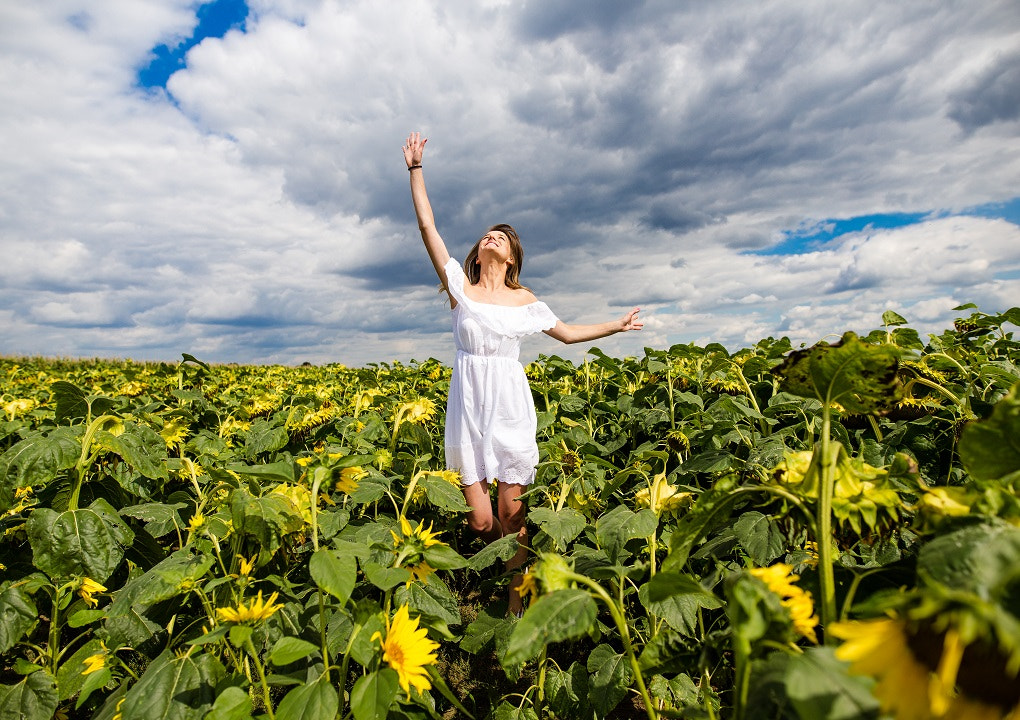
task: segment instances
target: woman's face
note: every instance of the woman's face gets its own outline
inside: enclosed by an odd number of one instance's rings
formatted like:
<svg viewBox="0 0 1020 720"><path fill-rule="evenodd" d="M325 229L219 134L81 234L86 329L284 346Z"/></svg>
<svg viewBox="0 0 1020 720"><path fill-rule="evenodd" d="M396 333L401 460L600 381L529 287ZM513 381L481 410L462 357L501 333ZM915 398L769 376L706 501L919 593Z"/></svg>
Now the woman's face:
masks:
<svg viewBox="0 0 1020 720"><path fill-rule="evenodd" d="M478 256L480 261L484 258L490 258L500 263L504 263L509 259L512 263L512 250L510 240L504 232L495 230L486 233L479 241Z"/></svg>

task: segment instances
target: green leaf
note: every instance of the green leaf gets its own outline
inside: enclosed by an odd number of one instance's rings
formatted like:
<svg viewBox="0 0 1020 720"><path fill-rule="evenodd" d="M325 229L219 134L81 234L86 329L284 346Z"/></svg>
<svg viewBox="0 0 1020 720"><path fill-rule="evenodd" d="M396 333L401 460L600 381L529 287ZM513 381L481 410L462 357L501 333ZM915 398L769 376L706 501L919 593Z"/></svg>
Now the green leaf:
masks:
<svg viewBox="0 0 1020 720"><path fill-rule="evenodd" d="M273 647L269 655L270 662L277 666L284 666L303 658L307 657L313 653L319 651L319 647L313 643L294 637L286 636L279 639Z"/></svg>
<svg viewBox="0 0 1020 720"><path fill-rule="evenodd" d="M756 511L750 511L741 515L733 527L734 533L742 547L757 566L766 567L777 558L782 555L786 547L786 540L780 528L771 518Z"/></svg>
<svg viewBox="0 0 1020 720"><path fill-rule="evenodd" d="M995 406L990 417L985 420L968 424L964 429L959 444L960 457L968 472L978 480L997 480L1020 470L1020 384L1016 384Z"/></svg>
<svg viewBox="0 0 1020 720"><path fill-rule="evenodd" d="M506 561L512 558L520 546L515 534L509 534L491 543L470 558L468 566L471 570L480 571L490 566L499 560Z"/></svg>
<svg viewBox="0 0 1020 720"><path fill-rule="evenodd" d="M424 488L429 502L441 509L456 512L468 512L471 508L465 501L464 496L460 488L453 485L440 477L429 474L424 474L419 481Z"/></svg>
<svg viewBox="0 0 1020 720"><path fill-rule="evenodd" d="M134 534L104 499L98 499L87 508L58 513L47 508L37 508L25 523L36 567L51 577L62 577L74 575L87 576L99 582L105 581L121 562L125 549L132 541Z"/></svg>
<svg viewBox="0 0 1020 720"><path fill-rule="evenodd" d="M309 571L313 580L321 589L339 600L343 605L350 597L357 580L357 562L354 557L336 550L321 548L312 555L309 564Z"/></svg>
<svg viewBox="0 0 1020 720"><path fill-rule="evenodd" d="M315 681L294 688L283 698L276 712L276 720L334 720L339 706L339 697L337 691L330 682L328 674L323 673Z"/></svg>
<svg viewBox="0 0 1020 720"><path fill-rule="evenodd" d="M681 571L686 563L691 551L695 545L713 529L728 520L730 510L740 495L734 491L737 487L735 477L726 476L716 481L711 489L701 494L690 511L682 517L670 538L670 551L661 569L668 570Z"/></svg>
<svg viewBox="0 0 1020 720"><path fill-rule="evenodd" d="M217 697L209 713L205 716L204 720L250 720L252 711L252 703L248 693L236 686L231 686L222 691Z"/></svg>
<svg viewBox="0 0 1020 720"><path fill-rule="evenodd" d="M102 442L134 469L142 475L149 478L166 480L168 476L166 465L167 455L165 442L161 436L149 427L125 421L122 435L116 436L109 433L102 433Z"/></svg>
<svg viewBox="0 0 1020 720"><path fill-rule="evenodd" d="M122 516L132 517L146 522L145 528L153 537L158 538L186 525L177 511L188 507L185 503L168 504L156 502L134 505L122 508L119 512Z"/></svg>
<svg viewBox="0 0 1020 720"><path fill-rule="evenodd" d="M64 380L59 380L50 384L50 391L55 402L55 421L59 424L67 420L84 419L88 416L89 406L87 398L84 392L72 383Z"/></svg>
<svg viewBox="0 0 1020 720"><path fill-rule="evenodd" d="M427 548L423 551L423 555L426 562L435 569L449 570L462 568L468 566L469 561L451 547L445 544L437 544Z"/></svg>
<svg viewBox="0 0 1020 720"><path fill-rule="evenodd" d="M101 640L97 639L92 639L77 649L75 653L68 657L63 658L57 672L57 680L59 700L65 701L77 695L81 692L86 680L89 676L83 676L82 673L85 669L84 660L102 650Z"/></svg>
<svg viewBox="0 0 1020 720"><path fill-rule="evenodd" d="M785 391L804 397L815 398L828 405L837 403L850 412L863 414L892 405L899 400L901 390L897 373L900 350L888 344L870 345L863 344L853 332L844 333L840 343L833 345L821 343L807 349L793 352L772 372L780 377L782 386Z"/></svg>
<svg viewBox="0 0 1020 720"><path fill-rule="evenodd" d="M250 465L239 463L227 463L227 469L240 474L257 478L266 482L281 482L293 484L295 480L295 464L290 458L271 463Z"/></svg>
<svg viewBox="0 0 1020 720"><path fill-rule="evenodd" d="M411 573L404 568L398 568L386 567L373 563L363 563L363 569L368 580L380 590L387 591L402 583L406 583L411 577Z"/></svg>
<svg viewBox="0 0 1020 720"><path fill-rule="evenodd" d="M224 676L224 668L213 654L203 653L178 656L169 651L164 651L149 666L141 677L126 693L121 710L123 720L201 720L212 706L216 696L216 686Z"/></svg>
<svg viewBox="0 0 1020 720"><path fill-rule="evenodd" d="M38 616L38 611L30 596L22 586L5 582L0 587L0 634L0 654L6 653L27 633L35 626Z"/></svg>
<svg viewBox="0 0 1020 720"><path fill-rule="evenodd" d="M1010 602L1016 603L1016 589L1020 583L1020 528L1004 523L991 525L977 525L968 527L937 537L922 548L917 561L918 574L956 592L970 592L985 600L991 599L1008 607Z"/></svg>
<svg viewBox="0 0 1020 720"><path fill-rule="evenodd" d="M627 694L632 675L625 656L614 651L612 647L606 644L600 644L590 655L587 662L587 669L592 675L589 682L588 701L600 716L604 716L614 709Z"/></svg>
<svg viewBox="0 0 1020 720"><path fill-rule="evenodd" d="M572 508L565 507L558 511L544 507L539 507L531 510L528 516L530 520L538 525L548 535L552 538L560 551L566 551L569 543L577 537L587 524L586 518L580 513Z"/></svg>
<svg viewBox="0 0 1020 720"><path fill-rule="evenodd" d="M60 471L74 467L80 457L81 449L77 428L59 428L44 436L42 433L34 433L15 444L0 457L0 483L11 490L30 485L45 485L52 481ZM11 468L16 468L15 472L11 473Z"/></svg>
<svg viewBox="0 0 1020 720"><path fill-rule="evenodd" d="M430 618L434 618L448 625L458 625L462 622L457 598L450 591L442 580L433 574L424 585L419 582L412 583L409 587L398 588L394 596L397 605L408 604L411 609Z"/></svg>
<svg viewBox="0 0 1020 720"><path fill-rule="evenodd" d="M524 616L515 626L506 652L501 662L504 666L520 664L538 655L547 643L557 642L582 635L590 629L597 615L597 608L594 600L587 591L579 589L564 589L545 595L529 607Z"/></svg>
<svg viewBox="0 0 1020 720"><path fill-rule="evenodd" d="M511 704L504 700L497 707L493 716L494 720L538 720L538 716L535 710L529 706L519 706Z"/></svg>
<svg viewBox="0 0 1020 720"><path fill-rule="evenodd" d="M897 326L906 324L908 321L903 317L894 311L888 310L882 314L882 326Z"/></svg>
<svg viewBox="0 0 1020 720"><path fill-rule="evenodd" d="M800 718L825 718L829 720L866 720L879 717L878 702L869 690L873 680L863 676L852 676L848 674L844 665L836 659L832 648L817 647L809 649L801 655L790 656L787 661L786 682L787 694Z"/></svg>
<svg viewBox="0 0 1020 720"><path fill-rule="evenodd" d="M239 532L252 535L270 554L275 552L279 547L283 536L301 529L304 525L302 517L289 499L280 493L269 493L261 497L254 497L242 488L232 491L230 498L230 509L234 528Z"/></svg>
<svg viewBox="0 0 1020 720"><path fill-rule="evenodd" d="M689 637L694 636L697 625L698 608L713 609L722 607L722 601L713 594L705 589L692 576L662 570L647 583L639 588L639 599L644 607L651 613L665 620L667 624L675 630Z"/></svg>
<svg viewBox="0 0 1020 720"><path fill-rule="evenodd" d="M545 694L547 703L558 717L591 717L592 713L588 710L587 706L589 675L584 665L574 661L567 670L563 670L551 662L546 669L546 675Z"/></svg>
<svg viewBox="0 0 1020 720"><path fill-rule="evenodd" d="M59 702L56 681L46 670L32 673L13 686L0 685L0 720L18 720L52 718Z"/></svg>
<svg viewBox="0 0 1020 720"><path fill-rule="evenodd" d="M649 537L656 530L658 523L658 518L651 510L645 509L635 513L622 505L618 506L599 518L596 524L596 535L600 547L605 551L612 562L620 558L626 543L632 539Z"/></svg>
<svg viewBox="0 0 1020 720"><path fill-rule="evenodd" d="M508 621L503 617L490 614L487 609L482 609L474 620L469 624L465 630L464 636L460 643L460 647L465 651L472 654L476 654L482 651L494 638L501 629L508 625Z"/></svg>
<svg viewBox="0 0 1020 720"><path fill-rule="evenodd" d="M391 706L396 698L399 686L397 673L388 667L363 676L356 681L351 693L351 707L355 720L385 720Z"/></svg>
<svg viewBox="0 0 1020 720"><path fill-rule="evenodd" d="M244 433L245 443L245 457L251 458L263 453L273 452L286 446L289 441L289 435L285 427L274 424L268 420L260 419L251 423L249 429Z"/></svg>

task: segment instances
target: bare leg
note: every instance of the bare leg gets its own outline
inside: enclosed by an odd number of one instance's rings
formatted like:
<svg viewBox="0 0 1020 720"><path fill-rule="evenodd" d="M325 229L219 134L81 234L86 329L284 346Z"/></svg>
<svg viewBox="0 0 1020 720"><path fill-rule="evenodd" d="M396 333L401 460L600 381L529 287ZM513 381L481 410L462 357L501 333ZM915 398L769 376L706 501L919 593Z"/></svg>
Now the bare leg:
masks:
<svg viewBox="0 0 1020 720"><path fill-rule="evenodd" d="M519 498L525 487L521 485L498 482L497 489L499 523L504 535L516 534L519 545L517 552L506 564L507 571L520 568L526 561L528 554L528 539L525 521L527 513L526 504ZM523 610L523 600L516 590L523 581L523 575L518 573L513 576L510 584L509 603L509 613L519 616Z"/></svg>
<svg viewBox="0 0 1020 720"><path fill-rule="evenodd" d="M462 486L462 491L468 504L471 508L468 514L468 522L470 529L487 543L491 543L504 535L500 521L494 517L492 504L488 489L488 482L479 482L471 485Z"/></svg>

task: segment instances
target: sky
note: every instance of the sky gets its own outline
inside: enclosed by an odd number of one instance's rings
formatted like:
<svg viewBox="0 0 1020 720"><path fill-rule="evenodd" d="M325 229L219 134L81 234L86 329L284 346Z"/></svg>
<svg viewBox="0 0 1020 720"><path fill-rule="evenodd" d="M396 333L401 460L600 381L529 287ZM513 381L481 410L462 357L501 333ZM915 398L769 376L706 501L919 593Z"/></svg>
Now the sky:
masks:
<svg viewBox="0 0 1020 720"><path fill-rule="evenodd" d="M449 313L417 231L401 147L411 130L428 136L423 168L439 231L457 258L494 223L514 224L526 247L522 279L566 323L604 322L640 306L645 329L567 347L542 334L525 339L522 360L554 354L579 362L592 346L619 357L682 343L721 343L734 351L770 336L808 345L850 330L867 334L892 309L923 335L947 329L965 302L992 314L1020 304L1020 7L1014 0L809 2L805 0L678 2L674 0L215 0L49 0L0 3L0 354L175 361L185 352L208 362L361 365L454 356Z"/></svg>

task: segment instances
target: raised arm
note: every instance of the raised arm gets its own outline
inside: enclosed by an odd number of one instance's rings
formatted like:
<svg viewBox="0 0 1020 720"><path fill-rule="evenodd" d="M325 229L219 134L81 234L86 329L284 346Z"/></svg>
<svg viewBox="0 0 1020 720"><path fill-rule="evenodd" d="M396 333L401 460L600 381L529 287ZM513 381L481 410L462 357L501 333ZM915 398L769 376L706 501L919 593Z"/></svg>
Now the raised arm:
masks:
<svg viewBox="0 0 1020 720"><path fill-rule="evenodd" d="M633 330L640 330L643 326L643 322L638 319L639 308L635 308L619 319L599 324L577 325L568 324L560 321L552 328L545 331L546 334L564 343L570 344L580 342L584 342L597 339L621 332Z"/></svg>
<svg viewBox="0 0 1020 720"><path fill-rule="evenodd" d="M411 195L421 235L427 251L442 284L446 288L447 280L444 268L450 256L443 240L437 231L431 206L427 195L423 176L422 161L424 149L427 139L421 137L420 133L416 132L410 134L403 148L404 157L409 171Z"/></svg>

